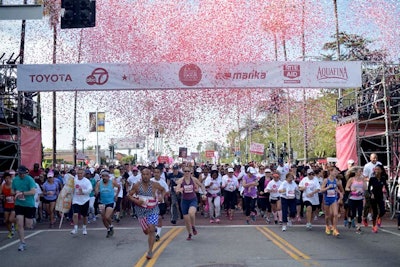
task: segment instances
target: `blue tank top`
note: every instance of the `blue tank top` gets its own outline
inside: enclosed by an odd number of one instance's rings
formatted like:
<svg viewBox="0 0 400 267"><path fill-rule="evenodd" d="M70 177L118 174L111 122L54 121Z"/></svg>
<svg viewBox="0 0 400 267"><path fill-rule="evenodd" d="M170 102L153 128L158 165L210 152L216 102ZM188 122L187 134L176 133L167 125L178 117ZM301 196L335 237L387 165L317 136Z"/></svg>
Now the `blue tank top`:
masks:
<svg viewBox="0 0 400 267"><path fill-rule="evenodd" d="M333 187L328 189L325 193L325 198L336 198L337 196L336 189L337 191L337 182L335 178L332 182L330 179L327 179L327 183L326 186L329 187L331 185L333 185Z"/></svg>
<svg viewBox="0 0 400 267"><path fill-rule="evenodd" d="M107 185L104 184L102 180L100 182L100 189L99 187L100 195L100 201L101 203L106 205L109 204L114 203L114 191L113 186L111 181L108 182Z"/></svg>

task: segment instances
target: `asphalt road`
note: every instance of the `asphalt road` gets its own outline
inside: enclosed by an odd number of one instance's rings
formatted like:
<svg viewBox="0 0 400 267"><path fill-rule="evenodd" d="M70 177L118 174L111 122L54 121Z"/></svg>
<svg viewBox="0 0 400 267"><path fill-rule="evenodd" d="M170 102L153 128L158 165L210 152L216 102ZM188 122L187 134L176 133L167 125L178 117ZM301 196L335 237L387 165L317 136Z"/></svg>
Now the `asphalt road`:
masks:
<svg viewBox="0 0 400 267"><path fill-rule="evenodd" d="M27 231L27 250L22 252L17 251L18 242L17 238L7 239L3 225L0 232L0 266L11 267L29 266L34 267L61 266L65 267L96 266L174 266L178 267L197 266L280 266L349 266L356 267L381 266L398 266L400 261L400 233L397 229L395 220L385 219L379 233L373 234L370 227L364 228L362 234L357 234L353 228L349 229L341 225L339 238L324 234L323 217L318 220L311 231L306 230L304 224L297 224L282 233L280 225L267 225L261 219L250 225L245 225L243 216L238 215L234 221L223 220L219 225L211 224L198 214L197 219L199 233L190 241L186 240L187 234L182 221L178 221L178 225L171 225L168 221L163 229L161 240L155 244L154 257L150 260L145 259L147 248L147 238L142 232L137 221L131 218L124 218L115 228L115 235L111 238L106 238L106 232L100 221L89 225L87 237L80 232L75 236L70 235L71 226L66 221L61 229L48 229L46 223L38 224L35 230Z"/></svg>

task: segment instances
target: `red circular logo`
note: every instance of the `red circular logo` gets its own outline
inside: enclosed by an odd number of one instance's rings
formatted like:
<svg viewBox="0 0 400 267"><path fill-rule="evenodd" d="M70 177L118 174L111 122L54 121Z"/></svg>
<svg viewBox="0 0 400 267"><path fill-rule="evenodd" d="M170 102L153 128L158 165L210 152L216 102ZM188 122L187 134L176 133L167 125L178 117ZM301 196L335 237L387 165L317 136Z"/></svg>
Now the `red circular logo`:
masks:
<svg viewBox="0 0 400 267"><path fill-rule="evenodd" d="M179 79L182 83L183 84L187 86L192 86L196 85L200 82L202 78L202 74L201 70L197 65L193 64L186 64L180 69L179 74Z"/></svg>
<svg viewBox="0 0 400 267"><path fill-rule="evenodd" d="M95 84L99 85L103 85L104 84L108 81L109 75L106 69L102 68L97 68L93 70L93 71L86 79L87 84L91 85L95 85Z"/></svg>

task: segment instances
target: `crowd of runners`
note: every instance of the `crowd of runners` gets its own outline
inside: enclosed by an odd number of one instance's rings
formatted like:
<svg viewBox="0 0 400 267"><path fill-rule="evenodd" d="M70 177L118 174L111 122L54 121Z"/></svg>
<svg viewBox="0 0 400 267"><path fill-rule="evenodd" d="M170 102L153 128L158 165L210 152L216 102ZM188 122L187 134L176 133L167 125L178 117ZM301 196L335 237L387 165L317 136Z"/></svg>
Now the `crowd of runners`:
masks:
<svg viewBox="0 0 400 267"><path fill-rule="evenodd" d="M364 166L354 166L354 160L348 160L348 168L340 171L335 165L319 164L296 165L279 160L276 165L264 165L251 162L245 165L222 165L181 163L169 166L165 164L155 164L147 166L132 166L128 164L117 166L102 166L98 168L73 168L65 172L57 169L43 169L36 163L31 170L22 165L15 171L5 171L2 178L0 195L4 212L4 222L8 231L7 237L12 239L17 231L20 241L18 250L23 252L26 248L24 228L33 228L36 223L48 223L49 228L54 228L57 220L63 217L71 223L71 235L79 234L79 224L83 235L87 235L87 224L101 218L106 231L106 239L114 236L114 224L119 222L124 216L137 218L143 231L148 237L148 259L153 257L153 245L161 238L163 220L169 219L174 226L178 220L183 220L187 231L187 240L191 240L198 232L196 225L196 214L208 218L210 224L220 224L237 216L243 218L243 224L263 223L281 225L282 231L288 231L293 223L302 223L307 230L311 230L314 221L323 216L325 220L325 231L327 235L339 236L338 223L353 229L359 234L371 225L371 231L377 233L385 213L385 198L388 191L388 177L376 154L371 154L369 162ZM69 193L71 209L64 214L56 210L57 200L64 205L68 198ZM400 215L397 227L400 231Z"/></svg>

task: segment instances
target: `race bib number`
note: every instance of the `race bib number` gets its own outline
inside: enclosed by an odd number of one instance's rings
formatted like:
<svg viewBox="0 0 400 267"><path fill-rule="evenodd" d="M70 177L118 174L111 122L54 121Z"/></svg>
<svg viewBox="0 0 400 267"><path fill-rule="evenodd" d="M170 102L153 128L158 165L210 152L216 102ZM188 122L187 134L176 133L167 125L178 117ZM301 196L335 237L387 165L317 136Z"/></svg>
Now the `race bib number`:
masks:
<svg viewBox="0 0 400 267"><path fill-rule="evenodd" d="M295 198L295 192L292 190L288 190L290 191L287 191L286 195L288 199L292 199Z"/></svg>
<svg viewBox="0 0 400 267"><path fill-rule="evenodd" d="M183 186L184 192L185 193L192 193L193 191L193 185L185 185Z"/></svg>
<svg viewBox="0 0 400 267"><path fill-rule="evenodd" d="M327 196L330 197L336 197L336 191L333 189L329 189L331 190L327 190Z"/></svg>
<svg viewBox="0 0 400 267"><path fill-rule="evenodd" d="M14 197L12 196L7 196L6 199L6 203L14 203Z"/></svg>

